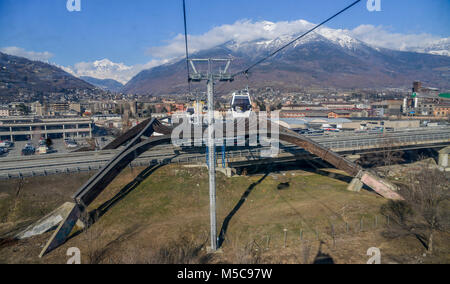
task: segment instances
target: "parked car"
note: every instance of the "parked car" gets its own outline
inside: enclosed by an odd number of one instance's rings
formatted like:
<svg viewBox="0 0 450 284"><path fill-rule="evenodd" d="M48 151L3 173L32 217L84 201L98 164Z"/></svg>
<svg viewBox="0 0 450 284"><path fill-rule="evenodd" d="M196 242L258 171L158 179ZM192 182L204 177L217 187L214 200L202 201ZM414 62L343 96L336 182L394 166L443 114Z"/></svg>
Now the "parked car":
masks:
<svg viewBox="0 0 450 284"><path fill-rule="evenodd" d="M44 154L48 154L50 150L50 148L45 145L40 145L37 151L40 155Z"/></svg>
<svg viewBox="0 0 450 284"><path fill-rule="evenodd" d="M34 155L36 151L35 147L30 144L27 144L22 150L21 154L24 156L27 156Z"/></svg>
<svg viewBox="0 0 450 284"><path fill-rule="evenodd" d="M9 148L13 147L14 144L10 141L4 140L6 141L0 141L0 147L5 148Z"/></svg>
<svg viewBox="0 0 450 284"><path fill-rule="evenodd" d="M47 144L46 140L41 138L39 142L39 146L47 146Z"/></svg>
<svg viewBox="0 0 450 284"><path fill-rule="evenodd" d="M78 147L78 143L74 140L65 140L65 144L67 148L74 148Z"/></svg>

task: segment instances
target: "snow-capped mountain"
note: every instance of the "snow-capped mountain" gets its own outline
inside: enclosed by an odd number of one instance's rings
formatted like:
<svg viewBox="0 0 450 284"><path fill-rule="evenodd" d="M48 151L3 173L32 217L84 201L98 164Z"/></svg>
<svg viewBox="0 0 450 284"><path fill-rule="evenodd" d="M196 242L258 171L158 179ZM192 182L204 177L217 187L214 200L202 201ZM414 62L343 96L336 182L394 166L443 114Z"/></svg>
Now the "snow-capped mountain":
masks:
<svg viewBox="0 0 450 284"><path fill-rule="evenodd" d="M445 38L447 39L442 39L438 41L432 43L427 47L422 50L422 52L427 53L439 55L450 56L450 38Z"/></svg>
<svg viewBox="0 0 450 284"><path fill-rule="evenodd" d="M445 40L429 46L422 51L430 54L406 51L398 51L369 45L349 35L346 31L326 28L321 28L296 42L259 66L252 70L249 83L256 87L272 86L282 89L294 90L312 86L333 87L345 89L360 88L409 87L414 80L420 80L433 86L444 88L450 88L450 56L444 56L449 49L449 42ZM198 52L191 56L200 58L217 57L230 57L234 59L232 65L233 72L239 71L288 43L310 28L310 24L305 21L303 30L271 38L268 36L248 41L233 40L212 48ZM186 91L186 69L184 59L177 62L143 71L136 76L125 85L123 91L132 93L153 94L160 94ZM264 28L269 34L278 28L274 23L264 22ZM229 89L238 88L243 82L238 77L235 83L227 85Z"/></svg>
<svg viewBox="0 0 450 284"><path fill-rule="evenodd" d="M207 51L215 47L220 46L227 49L235 56L245 57L249 60L256 60L285 45L316 25L305 20L285 21L278 22L241 20L229 25L218 26L204 34L190 37L190 46L191 52L198 52ZM450 56L450 38L442 39L436 36L425 34L412 35L396 34L390 33L381 27L377 27L369 25L362 25L352 30L321 27L311 34L296 42L276 56L279 57L312 42L321 42L325 44L333 44L348 53L354 52L367 55L375 50L379 52L385 48L397 50ZM122 63L115 63L107 59L90 62L82 62L65 70L77 76L88 76L101 79L113 79L124 84L141 71L164 64L172 64L184 58L184 38L179 35L166 45L151 48L147 51L156 58L148 63L128 66Z"/></svg>
<svg viewBox="0 0 450 284"><path fill-rule="evenodd" d="M251 41L243 42L232 41L225 43L226 47L235 52L242 52L247 53L252 56L259 55L259 53L265 53L274 51L299 37L299 36L312 27L312 24L305 21L305 30L303 30L294 34L288 34L277 37L273 39L265 39L263 38ZM347 49L353 50L362 46L368 46L365 43L348 35L345 31L341 30L325 28L319 28L316 32L312 33L293 43L287 50L295 48L309 42L320 41L328 41ZM264 29L270 31L274 29L274 23L266 22Z"/></svg>

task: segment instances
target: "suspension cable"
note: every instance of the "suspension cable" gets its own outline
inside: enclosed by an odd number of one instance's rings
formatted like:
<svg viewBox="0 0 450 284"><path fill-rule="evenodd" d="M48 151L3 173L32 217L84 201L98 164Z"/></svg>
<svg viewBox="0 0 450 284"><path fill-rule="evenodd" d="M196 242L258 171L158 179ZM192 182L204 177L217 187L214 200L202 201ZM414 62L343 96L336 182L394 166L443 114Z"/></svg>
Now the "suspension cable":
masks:
<svg viewBox="0 0 450 284"><path fill-rule="evenodd" d="M304 37L318 28L331 20L349 9L359 3L362 0L357 0L350 5L340 11L327 19L306 32L288 43L280 48L279 48L267 56L258 61L250 66L244 70L234 74L233 76L236 76L244 74L248 74L249 71L258 65L262 63L268 59L272 57L279 52L283 50L292 44Z"/></svg>
<svg viewBox="0 0 450 284"><path fill-rule="evenodd" d="M186 61L187 73L188 84L188 88L189 96L191 93L191 82L190 77L189 58L188 37L187 26L186 5L185 0L183 0L183 8L184 22L184 26L185 44Z"/></svg>

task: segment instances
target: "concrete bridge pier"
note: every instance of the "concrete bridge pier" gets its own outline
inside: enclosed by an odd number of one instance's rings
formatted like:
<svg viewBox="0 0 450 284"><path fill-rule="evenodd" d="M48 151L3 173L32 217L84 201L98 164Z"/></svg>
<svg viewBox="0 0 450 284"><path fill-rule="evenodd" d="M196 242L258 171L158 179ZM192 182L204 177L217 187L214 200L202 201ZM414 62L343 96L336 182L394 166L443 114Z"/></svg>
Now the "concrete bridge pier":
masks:
<svg viewBox="0 0 450 284"><path fill-rule="evenodd" d="M349 191L360 192L364 185L369 186L373 190L382 196L388 199L397 200L403 200L403 198L397 193L398 189L395 185L379 177L374 173L369 171L361 170L358 174L352 181L347 188Z"/></svg>
<svg viewBox="0 0 450 284"><path fill-rule="evenodd" d="M364 185L362 181L361 182L362 173L364 172L360 171L356 177L354 178L353 179L349 185L348 185L347 189L350 191L356 192L360 192Z"/></svg>
<svg viewBox="0 0 450 284"><path fill-rule="evenodd" d="M445 169L449 168L449 160L450 146L439 151L439 160L438 164L441 168Z"/></svg>
<svg viewBox="0 0 450 284"><path fill-rule="evenodd" d="M363 184L359 178L354 178L347 188L350 191L356 192L360 192L363 187Z"/></svg>
<svg viewBox="0 0 450 284"><path fill-rule="evenodd" d="M361 158L361 155L349 155L345 157L347 158L347 159L353 162L354 162Z"/></svg>

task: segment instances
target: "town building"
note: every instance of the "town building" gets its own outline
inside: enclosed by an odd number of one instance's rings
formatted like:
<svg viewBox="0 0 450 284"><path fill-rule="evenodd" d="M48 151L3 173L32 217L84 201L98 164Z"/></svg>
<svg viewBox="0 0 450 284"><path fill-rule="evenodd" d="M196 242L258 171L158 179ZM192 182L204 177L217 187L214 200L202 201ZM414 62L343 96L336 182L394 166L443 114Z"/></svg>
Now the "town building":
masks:
<svg viewBox="0 0 450 284"><path fill-rule="evenodd" d="M399 100L384 100L386 101L376 102L371 104L371 108L375 111L376 115L381 117L386 116L398 116L402 114L402 109L403 101Z"/></svg>
<svg viewBox="0 0 450 284"><path fill-rule="evenodd" d="M423 87L421 82L414 82L413 85L412 93L403 99L402 113L406 115L413 116L434 116L437 112L441 113L446 110L441 111L436 111L436 107L446 101L445 97L440 97L439 93L439 89L426 87Z"/></svg>
<svg viewBox="0 0 450 284"><path fill-rule="evenodd" d="M69 103L53 103L50 108L52 112L57 113L61 113L59 114L65 113L69 111Z"/></svg>
<svg viewBox="0 0 450 284"><path fill-rule="evenodd" d="M434 106L434 116L439 117L450 117L450 102L445 102Z"/></svg>

